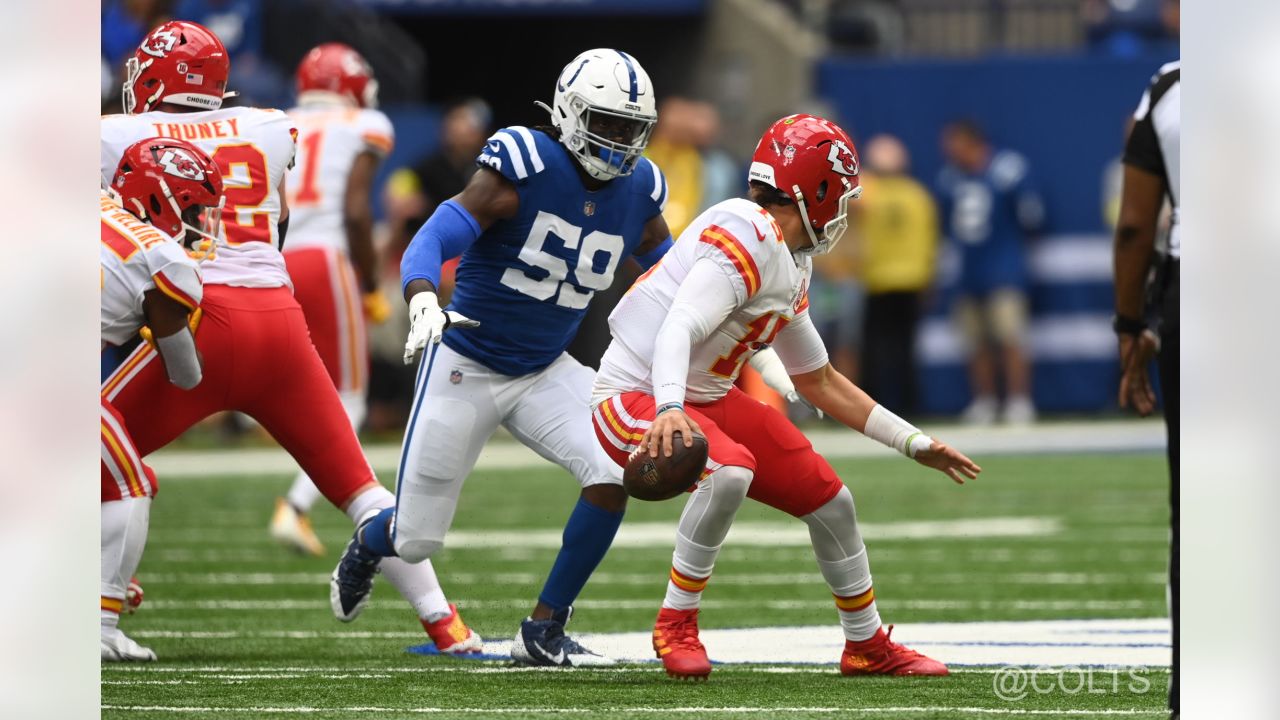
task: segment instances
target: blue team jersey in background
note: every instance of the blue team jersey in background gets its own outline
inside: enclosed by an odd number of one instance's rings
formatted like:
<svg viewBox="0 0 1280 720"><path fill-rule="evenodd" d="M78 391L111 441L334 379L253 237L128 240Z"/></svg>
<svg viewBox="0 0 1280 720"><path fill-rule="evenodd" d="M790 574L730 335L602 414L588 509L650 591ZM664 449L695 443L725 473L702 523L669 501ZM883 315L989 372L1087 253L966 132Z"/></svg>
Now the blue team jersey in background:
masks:
<svg viewBox="0 0 1280 720"><path fill-rule="evenodd" d="M477 328L445 333L443 342L456 351L504 375L517 376L539 371L552 363L572 341L594 292L608 288L620 262L637 251L645 224L661 212L667 197L666 180L653 162L641 158L630 175L611 180L597 191L588 191L579 176L576 161L559 141L540 131L516 126L500 130L491 137L476 164L497 171L514 184L520 197L517 216L492 224L462 256L456 272L455 288L448 308L481 322Z"/></svg>
<svg viewBox="0 0 1280 720"><path fill-rule="evenodd" d="M958 289L963 294L982 296L1001 288L1025 289L1029 281L1026 246L1029 235L1040 232L1044 219L1043 202L1031 178L1027 160L1015 152L1004 150L995 153L986 168L978 174L969 174L954 166L947 166L940 172L937 187L942 218L947 236L959 250L962 265Z"/></svg>

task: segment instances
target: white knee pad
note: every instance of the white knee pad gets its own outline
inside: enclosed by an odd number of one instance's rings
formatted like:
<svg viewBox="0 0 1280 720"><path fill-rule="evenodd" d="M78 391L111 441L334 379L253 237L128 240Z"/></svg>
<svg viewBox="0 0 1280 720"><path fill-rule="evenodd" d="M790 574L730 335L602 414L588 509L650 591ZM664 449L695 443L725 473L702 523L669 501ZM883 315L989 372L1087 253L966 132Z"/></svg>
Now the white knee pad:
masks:
<svg viewBox="0 0 1280 720"><path fill-rule="evenodd" d="M746 496L753 476L752 470L735 466L724 466L702 480L692 494L682 514L678 527L679 534L693 543L708 547L718 548L723 542L738 510Z"/></svg>
<svg viewBox="0 0 1280 720"><path fill-rule="evenodd" d="M864 550L864 544L857 526L855 506L851 491L845 486L828 502L813 512L800 518L808 525L815 554L820 561L836 561L857 555Z"/></svg>

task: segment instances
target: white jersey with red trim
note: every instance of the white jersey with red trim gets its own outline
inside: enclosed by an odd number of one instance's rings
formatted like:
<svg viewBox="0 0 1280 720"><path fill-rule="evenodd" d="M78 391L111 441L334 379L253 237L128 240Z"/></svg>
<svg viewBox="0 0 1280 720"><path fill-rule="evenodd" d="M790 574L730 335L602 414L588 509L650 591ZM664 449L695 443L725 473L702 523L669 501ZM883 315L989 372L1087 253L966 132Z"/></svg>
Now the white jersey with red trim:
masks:
<svg viewBox="0 0 1280 720"><path fill-rule="evenodd" d="M202 298L202 285L200 268L174 238L123 209L115 200L103 195L100 202L101 216L101 337L104 342L120 345L136 335L145 321L143 306L146 291L157 289L192 310L198 306Z"/></svg>
<svg viewBox="0 0 1280 720"><path fill-rule="evenodd" d="M656 337L681 286L696 261L706 258L714 262L729 276L736 296L736 306L707 339L691 347L686 398L691 403L713 402L727 394L745 362L758 350L771 344L785 326L799 318L808 323L808 293L812 264L808 256L795 257L788 249L775 219L762 207L746 199L730 199L714 205L695 219L683 232L662 260L637 280L611 313L609 323L613 340L602 359L593 394L593 405L617 393L640 390L652 394L652 362ZM787 369L804 373L816 367L792 368Z"/></svg>
<svg viewBox="0 0 1280 720"><path fill-rule="evenodd" d="M306 103L287 112L298 129L298 150L296 162L287 179L290 226L286 251L306 247L322 246L346 253L348 248L344 222L344 201L351 170L358 155L368 151L382 157L390 153L394 140L393 128L389 119L380 111L327 102Z"/></svg>
<svg viewBox="0 0 1280 720"><path fill-rule="evenodd" d="M186 140L208 153L222 170L226 201L222 215L222 241L213 260L202 264L206 283L244 287L269 287L292 286L280 252L279 223L282 206L279 189L287 171L294 161L296 132L292 121L283 111L244 107L231 107L218 110L176 113L156 111L132 115L113 115L102 118L101 170L103 181L109 184L125 148L142 139L160 136Z"/></svg>

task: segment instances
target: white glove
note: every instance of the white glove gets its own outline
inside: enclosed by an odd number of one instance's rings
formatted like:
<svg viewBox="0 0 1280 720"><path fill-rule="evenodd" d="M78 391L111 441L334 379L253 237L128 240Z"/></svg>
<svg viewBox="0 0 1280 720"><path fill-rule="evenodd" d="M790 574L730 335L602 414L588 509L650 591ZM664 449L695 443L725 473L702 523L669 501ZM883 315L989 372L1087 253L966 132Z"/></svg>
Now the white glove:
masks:
<svg viewBox="0 0 1280 720"><path fill-rule="evenodd" d="M403 357L405 365L412 365L422 350L429 344L434 345L440 343L444 331L451 327L466 328L478 327L480 323L453 311L444 312L440 309L435 292L422 292L413 296L409 302L410 328Z"/></svg>
<svg viewBox="0 0 1280 720"><path fill-rule="evenodd" d="M750 364L757 371L768 386L791 403L800 403L814 412L819 419L824 418L824 413L797 392L782 362L773 349L767 347L756 352L750 359Z"/></svg>

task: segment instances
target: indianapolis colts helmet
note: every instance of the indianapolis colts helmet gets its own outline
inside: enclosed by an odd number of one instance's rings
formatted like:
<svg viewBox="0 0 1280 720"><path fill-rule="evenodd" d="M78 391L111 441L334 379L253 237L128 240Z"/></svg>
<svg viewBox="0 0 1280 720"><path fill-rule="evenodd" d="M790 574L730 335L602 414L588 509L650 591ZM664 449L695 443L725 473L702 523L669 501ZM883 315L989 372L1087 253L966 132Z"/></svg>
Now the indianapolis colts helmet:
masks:
<svg viewBox="0 0 1280 720"><path fill-rule="evenodd" d="M604 181L630 174L646 147L657 117L654 93L648 75L636 60L624 52L603 48L584 51L565 67L558 78L552 106L548 108L553 125L560 130L560 139L591 177Z"/></svg>

